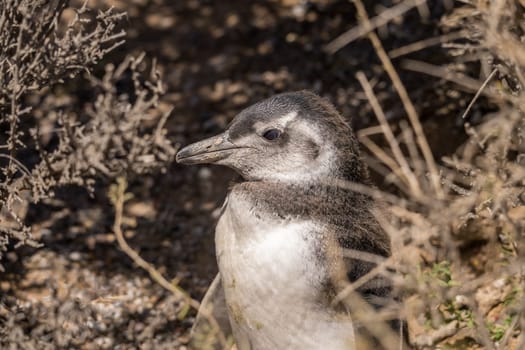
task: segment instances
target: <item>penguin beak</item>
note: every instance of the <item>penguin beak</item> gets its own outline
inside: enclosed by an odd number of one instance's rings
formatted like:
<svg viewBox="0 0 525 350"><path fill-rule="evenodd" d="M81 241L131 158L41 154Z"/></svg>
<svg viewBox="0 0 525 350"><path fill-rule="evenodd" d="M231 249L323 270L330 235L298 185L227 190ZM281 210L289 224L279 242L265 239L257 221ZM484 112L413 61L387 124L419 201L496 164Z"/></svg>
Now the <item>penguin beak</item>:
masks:
<svg viewBox="0 0 525 350"><path fill-rule="evenodd" d="M226 134L225 133L188 145L179 151L176 156L177 163L184 164L200 164L205 163L212 164L220 161L228 157L237 149L241 148L230 142Z"/></svg>

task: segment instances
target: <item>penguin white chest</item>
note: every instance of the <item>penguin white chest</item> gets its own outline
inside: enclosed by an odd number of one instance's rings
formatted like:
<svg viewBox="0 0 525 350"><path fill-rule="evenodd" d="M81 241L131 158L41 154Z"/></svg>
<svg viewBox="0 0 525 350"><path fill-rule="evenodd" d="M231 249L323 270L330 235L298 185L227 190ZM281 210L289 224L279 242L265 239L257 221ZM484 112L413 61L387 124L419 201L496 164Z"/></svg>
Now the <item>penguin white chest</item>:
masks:
<svg viewBox="0 0 525 350"><path fill-rule="evenodd" d="M263 217L258 217L249 210L248 203L242 200L234 200L230 199L217 226L216 233L216 245L219 267L233 330L239 349L317 349L321 348L340 349L352 349L353 333L349 317L334 317L334 312L323 303L323 289L329 273L320 255L322 232L317 224L311 221L289 221L281 220L277 223Z"/></svg>

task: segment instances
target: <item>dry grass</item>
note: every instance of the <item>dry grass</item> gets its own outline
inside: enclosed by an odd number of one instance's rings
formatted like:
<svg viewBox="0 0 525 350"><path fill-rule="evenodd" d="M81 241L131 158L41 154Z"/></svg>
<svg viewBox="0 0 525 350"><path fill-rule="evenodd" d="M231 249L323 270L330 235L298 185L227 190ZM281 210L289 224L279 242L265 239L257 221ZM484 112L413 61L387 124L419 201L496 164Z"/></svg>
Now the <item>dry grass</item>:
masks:
<svg viewBox="0 0 525 350"><path fill-rule="evenodd" d="M522 9L520 2L503 1L475 2L457 9L442 21L446 30L459 30L466 35L461 44L452 42L447 44L461 61L468 53L472 61L479 60L482 66L481 77L452 80L467 88L476 87L476 93L462 115L468 121L468 114L480 95L487 95L498 107L498 111L485 116L475 127L465 122L469 139L456 153L442 159L439 168L434 163L417 118L400 81L375 34L371 31L368 35L406 109L410 125L402 121L399 136L394 134L366 76L359 71L357 77L379 121L379 126L360 131L360 139L374 157L384 164L390 171L386 179L397 186L401 192L399 198L386 198L393 219L389 222L383 221L383 226L394 239L394 255L382 264L395 269L400 273L394 280L404 300L402 315L407 320L410 335L409 342L415 349L446 348L522 349L525 345L522 329L525 324L524 286L525 210L524 117L523 72L525 48L520 38L524 21L516 12ZM453 62L449 67L438 67L440 74L425 69L431 65L419 64L420 71L443 78L464 75ZM372 28L360 0L355 0L364 28ZM388 147L380 148L369 136L381 132ZM405 67L415 68L413 64L405 63Z"/></svg>
<svg viewBox="0 0 525 350"><path fill-rule="evenodd" d="M404 114L401 120L391 121L377 87L377 77L361 70L355 75L378 121L378 125L360 130L359 137L367 152L371 167L382 174L386 184L394 188L390 193L355 184L339 183L383 201L389 214L379 217L384 228L393 238L393 256L387 260L350 251L346 255L378 264L370 273L346 288L336 300L346 300L356 317L386 349L404 348L403 340L415 349L525 349L525 284L523 271L525 242L525 88L524 4L517 0L465 1L440 19L440 29L444 34L387 51L377 31L416 7L423 17L428 11L426 1L402 1L370 19L361 0L354 0L360 23L325 47L331 55L357 39L369 39L383 70L376 75L387 76ZM21 203L51 197L55 188L74 183L92 190L96 180L112 181L162 169L171 162L176 149L166 137L165 124L172 109L161 101L165 88L154 63L148 65L143 56L128 56L120 65L108 64L100 78L90 74L88 83L95 96L80 112L59 101L35 106L26 100L34 94L51 95L49 87L63 82L84 71L92 72L92 66L121 44L123 35L118 26L125 15L111 10L95 14L84 6L73 12L72 21L64 24L65 1L39 1L9 0L0 6L0 77L4 82L0 89L0 124L9 131L0 140L2 175L0 179L0 204L4 217L0 227L0 254L13 243L38 245L17 206ZM427 139L432 130L425 130L398 67L427 79L437 78L449 81L458 93L468 92L471 97L460 115L468 138L458 151L436 160ZM120 248L155 281L173 294L174 302L184 305L175 312L182 319L188 314L188 308L198 309L199 304L148 262L127 241L123 231L126 196L125 181L119 180L109 193L116 212L112 228ZM358 287L379 274L386 275L393 280L399 300L378 313L351 293ZM0 307L3 324L0 328L0 345L21 344L39 344L16 323L24 312L9 311L9 318ZM443 65L401 58L434 45L443 45L450 58L449 64ZM407 321L409 338L404 340L388 328L386 322L399 316ZM56 335L55 343L74 344L76 332ZM18 154L22 150L36 154L38 161L30 164ZM489 114L477 105L482 101L493 109ZM31 329L42 329L38 321L34 324ZM227 344L221 334L220 344Z"/></svg>

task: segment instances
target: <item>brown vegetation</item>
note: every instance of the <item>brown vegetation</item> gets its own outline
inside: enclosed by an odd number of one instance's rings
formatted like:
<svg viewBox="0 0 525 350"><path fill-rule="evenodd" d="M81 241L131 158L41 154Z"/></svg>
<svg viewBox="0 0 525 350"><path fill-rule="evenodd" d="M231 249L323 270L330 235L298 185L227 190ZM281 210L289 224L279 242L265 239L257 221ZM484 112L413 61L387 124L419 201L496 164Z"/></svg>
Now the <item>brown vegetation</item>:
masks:
<svg viewBox="0 0 525 350"><path fill-rule="evenodd" d="M275 92L308 88L330 97L346 117L352 117L379 189L371 192L385 201L393 219L382 223L394 240L394 255L371 273L391 273L402 301L396 308L408 322L410 345L417 349L525 349L524 281L525 217L525 87L524 4L518 0L476 1L459 3L414 1L352 2L330 0L209 3L205 1L97 1L89 5L59 0L4 0L0 5L0 210L0 256L3 269L0 281L0 347L12 349L90 348L183 348L186 344L198 301L215 272L212 237L214 219L232 174L219 168L181 169L171 164L178 143L217 132L243 107ZM375 323L364 315L361 321L373 328ZM142 51L159 58L147 62Z"/></svg>

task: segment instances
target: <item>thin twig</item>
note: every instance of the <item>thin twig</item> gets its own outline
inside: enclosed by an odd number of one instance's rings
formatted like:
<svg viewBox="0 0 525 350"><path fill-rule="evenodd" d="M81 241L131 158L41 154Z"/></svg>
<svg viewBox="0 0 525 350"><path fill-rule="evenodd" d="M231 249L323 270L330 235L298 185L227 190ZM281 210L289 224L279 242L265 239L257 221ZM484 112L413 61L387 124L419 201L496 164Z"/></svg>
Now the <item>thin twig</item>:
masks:
<svg viewBox="0 0 525 350"><path fill-rule="evenodd" d="M353 295L342 300L345 306L349 308L353 320L363 324L363 325L374 338L381 344L382 348L391 349L394 343L398 345L399 337L386 322L381 320L379 313L366 301L359 295Z"/></svg>
<svg viewBox="0 0 525 350"><path fill-rule="evenodd" d="M416 72L422 73L449 81L453 82L464 88L469 92L475 92L479 90L482 84L477 80L460 73L454 72L444 67L439 66L416 60L408 59L404 59L401 63L401 67L404 69ZM489 91L485 90L483 93L488 95L493 96Z"/></svg>
<svg viewBox="0 0 525 350"><path fill-rule="evenodd" d="M388 52L389 57L393 59L415 52L422 50L429 47L462 38L466 35L466 31L458 31L438 36L429 38L412 43L392 50Z"/></svg>
<svg viewBox="0 0 525 350"><path fill-rule="evenodd" d="M182 300L190 304L198 306L198 302L193 300L179 287L167 281L155 267L146 261L134 250L130 247L125 239L121 228L123 215L123 211L126 194L125 192L126 188L123 178L119 178L117 181L118 183L116 189L117 189L116 196L114 200L115 213L115 217L113 226L113 230L120 248L140 267L147 271L150 275L150 277L166 289Z"/></svg>
<svg viewBox="0 0 525 350"><path fill-rule="evenodd" d="M411 163L410 163L414 169L415 173L421 176L424 172L424 163L421 158L414 138L413 130L409 126L407 120L401 120L399 124L401 131L401 137L408 151Z"/></svg>
<svg viewBox="0 0 525 350"><path fill-rule="evenodd" d="M378 37L374 32L370 32L368 36L387 73L392 81L397 92L402 102L415 134L417 143L421 150L427 166L432 186L439 200L445 197L440 183L438 170L432 153L416 111L414 106L409 97L407 92L390 60L383 47ZM371 26L366 10L361 0L353 0L358 12L358 16L365 26Z"/></svg>
<svg viewBox="0 0 525 350"><path fill-rule="evenodd" d="M377 28L383 26L392 20L402 15L413 8L426 3L426 0L406 0L399 4L392 7L375 17L367 23L363 23L358 26L353 28L337 37L324 47L326 52L333 54L356 39L365 35Z"/></svg>
<svg viewBox="0 0 525 350"><path fill-rule="evenodd" d="M385 151L369 138L358 134L359 141L366 147L369 149L369 150L375 157L386 165L399 181L394 181L395 184L401 189L408 194L411 193L407 190L405 178L401 169L394 159L388 155ZM408 184L408 189L410 189L410 184Z"/></svg>
<svg viewBox="0 0 525 350"><path fill-rule="evenodd" d="M497 348L498 350L500 349L502 350L507 349L509 339L510 339L516 328L520 319L521 315L524 312L521 312L517 314L519 315L514 316L514 317L511 323L505 332L504 336L501 339Z"/></svg>
<svg viewBox="0 0 525 350"><path fill-rule="evenodd" d="M181 300L185 302L187 306L191 307L200 312L207 318L213 328L218 330L217 335L221 346L225 347L227 343L225 336L221 330L215 318L200 307L200 303L191 297L177 285L168 281L154 266L146 261L132 248L129 245L125 239L121 228L122 224L124 205L127 196L126 192L127 184L125 179L121 177L117 179L117 184L112 187L116 190L112 193L112 200L115 210L115 217L113 226L113 230L119 246L138 266L147 271L151 278L160 285ZM183 309L184 315L187 311Z"/></svg>
<svg viewBox="0 0 525 350"><path fill-rule="evenodd" d="M478 90L466 109L462 116L462 119L466 119L465 118L474 104L477 100L486 86L496 73L499 69L495 68L494 69L485 80Z"/></svg>
<svg viewBox="0 0 525 350"><path fill-rule="evenodd" d="M396 161L399 165L409 187L416 197L420 197L422 194L418 181L405 158L393 133L389 125L385 115L375 95L371 86L363 72L360 71L356 73L356 77L360 83L379 122L384 135L392 151Z"/></svg>

